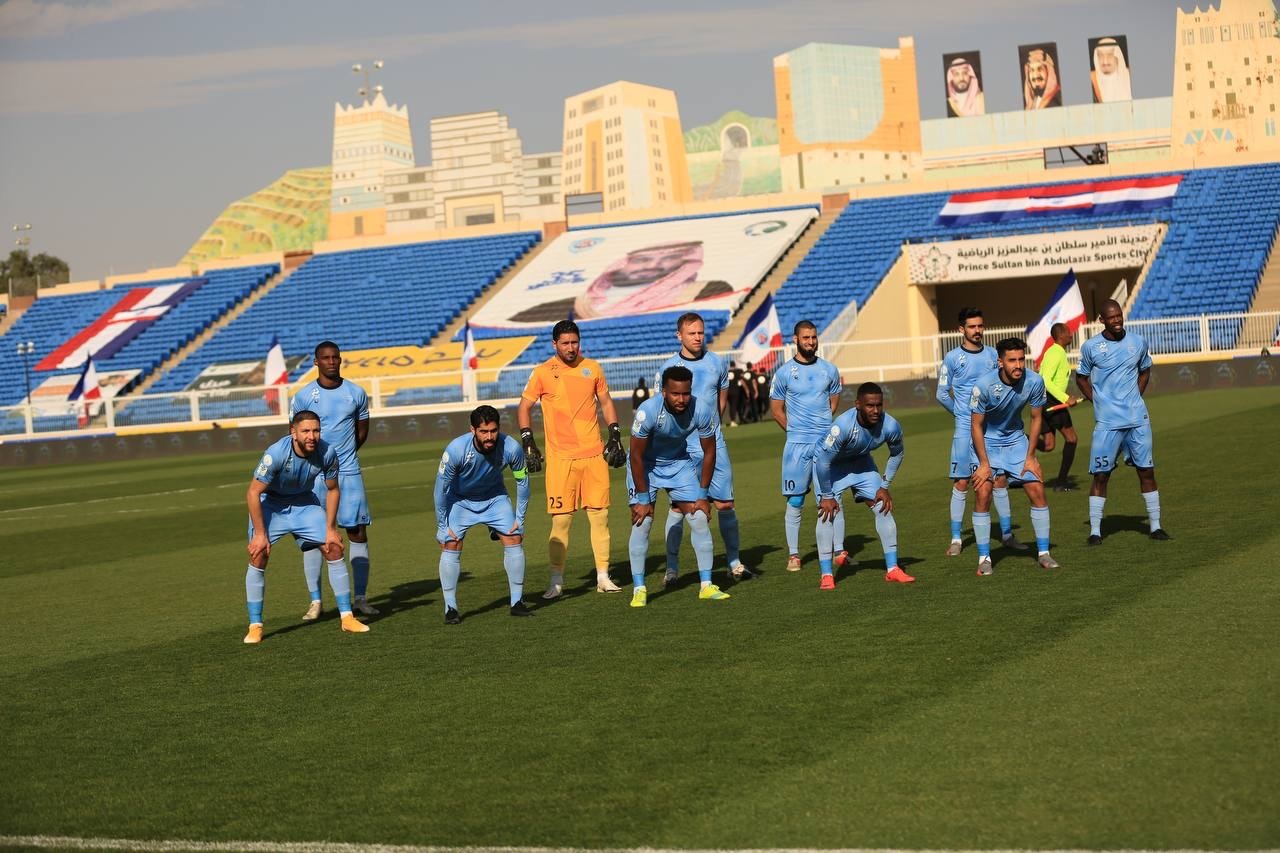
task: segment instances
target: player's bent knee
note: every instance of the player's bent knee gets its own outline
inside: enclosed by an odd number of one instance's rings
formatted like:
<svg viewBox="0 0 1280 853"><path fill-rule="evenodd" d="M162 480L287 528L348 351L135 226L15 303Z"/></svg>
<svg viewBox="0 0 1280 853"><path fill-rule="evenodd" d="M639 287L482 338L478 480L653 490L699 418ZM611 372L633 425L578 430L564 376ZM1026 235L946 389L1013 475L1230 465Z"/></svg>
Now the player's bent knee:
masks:
<svg viewBox="0 0 1280 853"><path fill-rule="evenodd" d="M520 535L499 535L499 539L501 544L508 547L522 545L523 537Z"/></svg>
<svg viewBox="0 0 1280 853"><path fill-rule="evenodd" d="M332 561L342 559L345 551L341 545L330 546L324 546L320 549L325 559Z"/></svg>
<svg viewBox="0 0 1280 853"><path fill-rule="evenodd" d="M734 509L734 501L713 501L715 508L720 511L728 511Z"/></svg>
<svg viewBox="0 0 1280 853"><path fill-rule="evenodd" d="M804 495L794 495L787 498L787 502L789 506L797 508L802 508L804 504Z"/></svg>
<svg viewBox="0 0 1280 853"><path fill-rule="evenodd" d="M440 544L443 551L456 551L460 552L463 548L463 544L462 540L452 540Z"/></svg>

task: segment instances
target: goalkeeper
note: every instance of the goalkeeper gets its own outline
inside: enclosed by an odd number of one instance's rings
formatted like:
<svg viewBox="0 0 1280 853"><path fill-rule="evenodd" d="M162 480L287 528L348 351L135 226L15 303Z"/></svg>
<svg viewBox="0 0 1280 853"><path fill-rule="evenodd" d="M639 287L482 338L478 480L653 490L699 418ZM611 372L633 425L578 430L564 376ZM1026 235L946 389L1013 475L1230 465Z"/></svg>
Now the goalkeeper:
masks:
<svg viewBox="0 0 1280 853"><path fill-rule="evenodd" d="M558 599L564 591L564 574L572 516L579 509L587 510L598 592L611 593L622 591L609 577L610 537L608 523L610 485L607 467L622 467L626 462L617 415L600 364L581 355L579 327L572 320L562 320L552 328L553 356L533 369L518 406L517 419L529 471L538 472L545 466L532 431L531 413L535 402L541 406L547 451L545 462L546 509L552 518L549 546L550 582L543 599ZM601 444L597 405L608 423L608 443Z"/></svg>

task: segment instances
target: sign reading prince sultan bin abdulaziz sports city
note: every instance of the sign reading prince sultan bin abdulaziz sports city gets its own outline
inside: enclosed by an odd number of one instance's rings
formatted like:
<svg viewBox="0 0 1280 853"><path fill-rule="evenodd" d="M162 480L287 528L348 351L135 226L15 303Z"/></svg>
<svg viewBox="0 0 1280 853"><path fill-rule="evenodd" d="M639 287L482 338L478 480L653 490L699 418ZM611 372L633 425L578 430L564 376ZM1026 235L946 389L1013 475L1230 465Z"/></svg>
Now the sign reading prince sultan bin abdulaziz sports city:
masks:
<svg viewBox="0 0 1280 853"><path fill-rule="evenodd" d="M908 276L914 284L929 284L1025 277L1029 275L1063 274L1070 269L1081 272L1144 266L1158 234L1160 225L1140 226L1019 235L999 238L970 239L907 245Z"/></svg>
<svg viewBox="0 0 1280 853"><path fill-rule="evenodd" d="M514 330L537 330L570 316L579 321L664 312L702 311L733 311L818 213L813 207L797 209L710 217L699 220L694 228L688 219L575 230L560 235L508 283L503 290L470 318L471 326Z"/></svg>

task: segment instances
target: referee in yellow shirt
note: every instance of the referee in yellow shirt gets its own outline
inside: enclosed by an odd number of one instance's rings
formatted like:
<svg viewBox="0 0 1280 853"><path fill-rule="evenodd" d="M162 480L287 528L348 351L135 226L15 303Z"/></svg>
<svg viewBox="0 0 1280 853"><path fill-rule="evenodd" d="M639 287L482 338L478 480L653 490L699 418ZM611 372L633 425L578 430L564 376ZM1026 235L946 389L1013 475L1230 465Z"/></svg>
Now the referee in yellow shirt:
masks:
<svg viewBox="0 0 1280 853"><path fill-rule="evenodd" d="M554 355L533 369L517 409L517 420L530 472L540 471L544 465L531 428L531 414L534 403L541 405L547 454L545 483L547 508L552 520L549 545L550 583L543 599L558 599L563 593L564 573L572 516L579 509L586 509L596 571L598 592L612 593L622 591L609 577L610 539L608 521L610 490L608 467L622 467L626 462L617 415L600 363L581 355L579 328L571 319L556 323L552 331ZM608 424L608 443L601 442L597 403Z"/></svg>
<svg viewBox="0 0 1280 853"><path fill-rule="evenodd" d="M1068 393L1068 384L1071 372L1065 347L1073 339L1073 333L1065 323L1055 323L1050 331L1053 342L1044 353L1038 371L1044 381L1048 397L1048 402L1038 442L1038 449L1050 453L1055 447L1055 431L1061 431L1064 440L1060 470L1057 478L1052 485L1054 491L1063 492L1073 490L1068 478L1078 443L1078 439L1068 408L1050 412L1048 408L1065 403L1068 407L1077 405L1080 400Z"/></svg>

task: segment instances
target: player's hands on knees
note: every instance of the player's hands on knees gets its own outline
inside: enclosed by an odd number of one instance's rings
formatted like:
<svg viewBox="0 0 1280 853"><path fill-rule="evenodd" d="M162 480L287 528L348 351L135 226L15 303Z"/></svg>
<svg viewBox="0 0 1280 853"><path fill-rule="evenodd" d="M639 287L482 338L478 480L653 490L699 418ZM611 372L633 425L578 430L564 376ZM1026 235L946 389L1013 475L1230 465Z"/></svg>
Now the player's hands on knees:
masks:
<svg viewBox="0 0 1280 853"><path fill-rule="evenodd" d="M321 550L327 560L337 560L342 558L344 551L341 536L336 529L330 529L326 535L326 540Z"/></svg>
<svg viewBox="0 0 1280 853"><path fill-rule="evenodd" d="M890 493L888 489L883 487L877 490L874 501L878 504L883 504L882 514L887 515L892 511L893 505L893 501ZM874 512L874 504L872 508Z"/></svg>
<svg viewBox="0 0 1280 853"><path fill-rule="evenodd" d="M970 484L975 490L992 478L992 471L989 464L980 464L971 476L970 480Z"/></svg>
<svg viewBox="0 0 1280 853"><path fill-rule="evenodd" d="M533 436L532 430L526 428L520 430L521 434L522 444L526 458L527 470L533 473L537 473L543 471L543 458L537 446Z"/></svg>
<svg viewBox="0 0 1280 853"><path fill-rule="evenodd" d="M710 519L711 515L710 503L708 498L701 498L693 502L694 511L701 511L707 519Z"/></svg>
<svg viewBox="0 0 1280 853"><path fill-rule="evenodd" d="M517 520L506 534L508 536L522 536L523 520Z"/></svg>
<svg viewBox="0 0 1280 853"><path fill-rule="evenodd" d="M248 544L247 548L250 560L255 566L261 566L262 561L269 557L270 551L270 543L267 537L263 534L259 533L255 533Z"/></svg>
<svg viewBox="0 0 1280 853"><path fill-rule="evenodd" d="M821 498L819 503L818 514L821 519L828 522L832 521L840 510L840 504L833 498Z"/></svg>
<svg viewBox="0 0 1280 853"><path fill-rule="evenodd" d="M632 526L640 527L646 518L651 518L653 514L653 507L649 504L642 504L639 503L630 505Z"/></svg>

